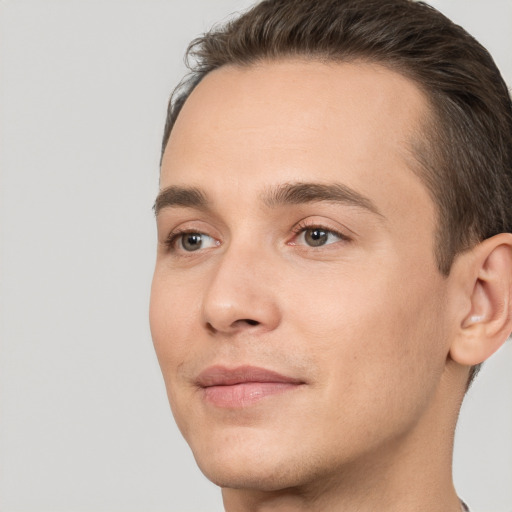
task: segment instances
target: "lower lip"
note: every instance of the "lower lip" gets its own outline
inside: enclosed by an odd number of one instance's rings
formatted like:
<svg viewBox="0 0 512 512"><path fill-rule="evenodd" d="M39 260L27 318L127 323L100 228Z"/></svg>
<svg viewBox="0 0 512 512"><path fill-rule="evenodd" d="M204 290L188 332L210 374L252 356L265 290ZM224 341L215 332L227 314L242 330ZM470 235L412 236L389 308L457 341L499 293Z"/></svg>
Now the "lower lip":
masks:
<svg viewBox="0 0 512 512"><path fill-rule="evenodd" d="M279 382L245 382L232 385L212 386L204 388L204 397L206 401L218 407L231 408L241 408L246 407L255 403L266 397L280 394L298 388L299 384Z"/></svg>

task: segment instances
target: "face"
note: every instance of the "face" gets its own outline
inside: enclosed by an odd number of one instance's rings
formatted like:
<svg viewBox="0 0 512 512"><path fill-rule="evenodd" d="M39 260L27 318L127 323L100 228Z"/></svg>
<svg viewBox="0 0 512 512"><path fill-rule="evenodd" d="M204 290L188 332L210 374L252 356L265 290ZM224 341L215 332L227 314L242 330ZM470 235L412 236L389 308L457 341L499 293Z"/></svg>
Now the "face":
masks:
<svg viewBox="0 0 512 512"><path fill-rule="evenodd" d="M408 147L418 133L427 108L425 98L413 83L389 70L369 64L337 64L292 60L243 67L224 67L209 74L189 97L173 130L163 158L160 195L157 201L158 253L152 289L150 319L153 338L175 419L204 474L221 486L274 490L322 479L384 453L427 420L447 357L446 282L437 270L434 254L435 208L425 188L412 169L414 159Z"/></svg>

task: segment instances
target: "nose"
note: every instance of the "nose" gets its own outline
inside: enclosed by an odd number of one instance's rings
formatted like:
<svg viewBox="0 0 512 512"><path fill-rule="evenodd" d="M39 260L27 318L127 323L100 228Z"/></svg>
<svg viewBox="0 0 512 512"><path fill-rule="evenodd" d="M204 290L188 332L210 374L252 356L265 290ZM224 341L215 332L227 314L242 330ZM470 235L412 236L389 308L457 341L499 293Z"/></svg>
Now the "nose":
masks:
<svg viewBox="0 0 512 512"><path fill-rule="evenodd" d="M212 277L204 292L203 307L203 316L206 327L211 333L235 334L245 331L255 333L261 333L271 331L279 325L281 316L277 298L276 280L272 266L264 256L256 251L245 248L239 248L232 246L219 259L218 264L212 272Z"/></svg>

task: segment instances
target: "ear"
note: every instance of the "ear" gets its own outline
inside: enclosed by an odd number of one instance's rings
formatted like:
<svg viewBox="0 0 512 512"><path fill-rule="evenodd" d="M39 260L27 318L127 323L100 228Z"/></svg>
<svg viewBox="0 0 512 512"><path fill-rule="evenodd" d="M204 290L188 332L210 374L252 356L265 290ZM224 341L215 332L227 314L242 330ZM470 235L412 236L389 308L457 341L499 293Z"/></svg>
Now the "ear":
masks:
<svg viewBox="0 0 512 512"><path fill-rule="evenodd" d="M466 297L459 303L464 305L460 311L456 335L450 347L450 357L461 365L473 366L481 363L493 354L505 341L512 331L512 234L502 233L484 241L467 253L463 254L460 260L453 264L459 265L458 276L465 281L459 289Z"/></svg>

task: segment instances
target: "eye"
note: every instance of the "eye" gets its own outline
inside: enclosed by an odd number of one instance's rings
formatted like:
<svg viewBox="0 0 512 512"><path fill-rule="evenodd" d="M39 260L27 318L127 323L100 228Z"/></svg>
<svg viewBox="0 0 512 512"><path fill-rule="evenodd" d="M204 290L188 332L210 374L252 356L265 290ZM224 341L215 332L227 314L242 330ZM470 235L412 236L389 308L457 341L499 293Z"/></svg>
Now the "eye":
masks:
<svg viewBox="0 0 512 512"><path fill-rule="evenodd" d="M319 247L348 239L345 236L332 230L320 227L308 227L300 230L296 239L296 243L298 243L312 247Z"/></svg>
<svg viewBox="0 0 512 512"><path fill-rule="evenodd" d="M180 249L188 252L192 252L212 247L219 245L219 242L212 237L203 233L197 232L179 232L170 234L167 243L172 249Z"/></svg>

